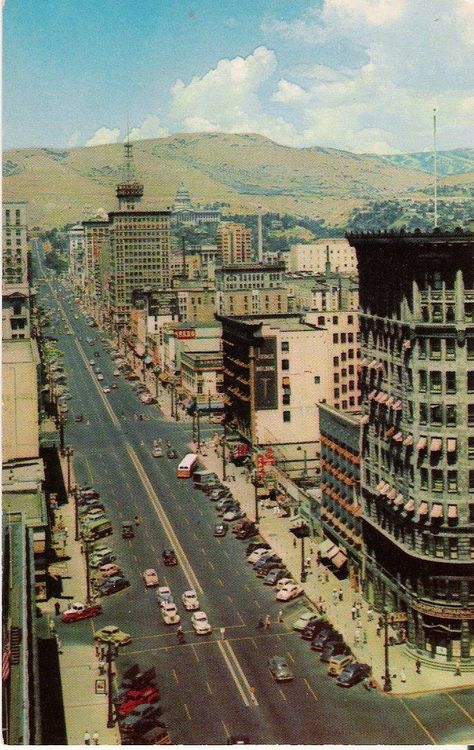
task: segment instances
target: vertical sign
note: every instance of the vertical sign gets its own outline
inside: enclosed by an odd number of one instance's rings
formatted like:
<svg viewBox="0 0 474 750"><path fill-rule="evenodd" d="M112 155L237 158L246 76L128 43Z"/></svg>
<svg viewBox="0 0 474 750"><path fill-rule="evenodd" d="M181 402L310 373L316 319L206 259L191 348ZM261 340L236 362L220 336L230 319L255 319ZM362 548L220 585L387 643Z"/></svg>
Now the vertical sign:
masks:
<svg viewBox="0 0 474 750"><path fill-rule="evenodd" d="M256 349L255 358L255 403L257 409L278 409L277 372L277 342L276 337L265 337L263 341L263 346Z"/></svg>

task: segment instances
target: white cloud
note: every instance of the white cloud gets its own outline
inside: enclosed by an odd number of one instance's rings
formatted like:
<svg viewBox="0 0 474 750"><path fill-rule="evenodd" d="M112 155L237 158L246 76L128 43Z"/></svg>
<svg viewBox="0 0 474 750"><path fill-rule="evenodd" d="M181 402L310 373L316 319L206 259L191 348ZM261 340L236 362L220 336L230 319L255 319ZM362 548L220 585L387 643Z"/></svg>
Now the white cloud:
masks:
<svg viewBox="0 0 474 750"><path fill-rule="evenodd" d="M145 139L157 138L169 135L169 131L166 127L162 125L159 116L149 115L144 120L140 126L132 129L129 134L130 141L133 141Z"/></svg>
<svg viewBox="0 0 474 750"><path fill-rule="evenodd" d="M467 44L474 45L474 4L473 0L457 0L454 10L456 19L459 25L459 30L464 40Z"/></svg>
<svg viewBox="0 0 474 750"><path fill-rule="evenodd" d="M85 144L86 147L93 146L111 144L116 143L120 134L120 129L116 128L100 127L94 134Z"/></svg>
<svg viewBox="0 0 474 750"><path fill-rule="evenodd" d="M354 24L366 23L372 26L382 26L389 25L400 18L404 13L406 8L406 0L325 0L321 13L322 21L327 24Z"/></svg>
<svg viewBox="0 0 474 750"><path fill-rule="evenodd" d="M280 79L277 90L271 97L272 101L291 104L291 103L300 102L305 99L306 93L304 89L297 84L290 82L285 79Z"/></svg>
<svg viewBox="0 0 474 750"><path fill-rule="evenodd" d="M77 146L80 138L81 136L81 131L77 129L70 135L70 136L66 143L67 147L72 148Z"/></svg>

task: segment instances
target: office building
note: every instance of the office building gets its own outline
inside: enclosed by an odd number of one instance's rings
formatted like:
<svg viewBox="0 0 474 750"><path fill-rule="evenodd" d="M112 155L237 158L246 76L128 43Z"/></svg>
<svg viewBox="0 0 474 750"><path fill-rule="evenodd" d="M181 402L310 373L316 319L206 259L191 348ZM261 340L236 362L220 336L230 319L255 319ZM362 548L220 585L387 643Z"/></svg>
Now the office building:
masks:
<svg viewBox="0 0 474 750"><path fill-rule="evenodd" d="M273 314L277 315L288 311L288 297L283 278L285 268L284 264L237 263L229 265L217 267L215 271L216 295L216 310L220 315L231 316L240 316L264 314Z"/></svg>
<svg viewBox="0 0 474 750"><path fill-rule="evenodd" d="M219 224L217 235L218 261L224 266L243 263L251 263L252 259L252 231L243 224L229 222Z"/></svg>
<svg viewBox="0 0 474 750"><path fill-rule="evenodd" d="M26 202L3 202L2 207L2 339L22 339L29 338L31 334L30 311L30 291L28 273L27 205Z"/></svg>
<svg viewBox="0 0 474 750"><path fill-rule="evenodd" d="M326 262L329 262L334 272L346 275L357 275L357 265L355 252L346 239L340 238L329 238L306 244L299 243L291 246L288 259L288 272L301 272L306 271L314 273L324 273Z"/></svg>
<svg viewBox="0 0 474 750"><path fill-rule="evenodd" d="M72 227L68 232L69 256L69 273L75 286L82 291L84 287L85 257L85 233L84 226L80 224Z"/></svg>
<svg viewBox="0 0 474 750"><path fill-rule="evenodd" d="M474 650L474 579L471 572L474 552L474 234L464 232L423 234L418 230L413 233L350 235L348 239L357 251L360 291L361 378L363 422L361 488L363 532L366 549L365 593L378 609L398 613L405 626L410 652L440 666L455 661L471 663Z"/></svg>

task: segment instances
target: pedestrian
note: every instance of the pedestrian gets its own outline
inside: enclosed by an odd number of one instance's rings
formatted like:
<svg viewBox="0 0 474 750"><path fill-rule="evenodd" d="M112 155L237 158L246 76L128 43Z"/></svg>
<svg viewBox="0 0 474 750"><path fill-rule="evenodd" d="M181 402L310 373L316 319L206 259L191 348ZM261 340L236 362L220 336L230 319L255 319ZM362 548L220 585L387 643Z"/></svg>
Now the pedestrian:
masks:
<svg viewBox="0 0 474 750"><path fill-rule="evenodd" d="M59 616L61 608L61 607L60 603L57 600L54 605L55 611L55 616Z"/></svg>
<svg viewBox="0 0 474 750"><path fill-rule="evenodd" d="M327 571L325 573L325 583L328 583L329 581L329 575Z"/></svg>
<svg viewBox="0 0 474 750"><path fill-rule="evenodd" d="M269 629L270 625L270 616L268 613L265 617L265 629Z"/></svg>
<svg viewBox="0 0 474 750"><path fill-rule="evenodd" d="M407 678L406 677L405 669L401 668L400 673L400 679L402 683L405 683Z"/></svg>
<svg viewBox="0 0 474 750"><path fill-rule="evenodd" d="M417 657L415 664L416 669L416 673L419 674L421 673L421 662Z"/></svg>
<svg viewBox="0 0 474 750"><path fill-rule="evenodd" d="M383 618L380 616L379 615L378 622L378 627L381 628L383 627L384 623Z"/></svg>
<svg viewBox="0 0 474 750"><path fill-rule="evenodd" d="M256 629L262 629L265 627L265 623L263 617L260 617L257 624Z"/></svg>
<svg viewBox="0 0 474 750"><path fill-rule="evenodd" d="M278 622L281 623L283 622L283 611L281 610L279 610L278 615Z"/></svg>
<svg viewBox="0 0 474 750"><path fill-rule="evenodd" d="M98 657L99 657L99 647L98 643L95 643L95 656Z"/></svg>
<svg viewBox="0 0 474 750"><path fill-rule="evenodd" d="M352 621L353 620L355 621L357 612L355 604L353 604L351 608Z"/></svg>
<svg viewBox="0 0 474 750"><path fill-rule="evenodd" d="M311 567L311 563L312 561L311 556L308 556L306 559L306 566L309 570Z"/></svg>
<svg viewBox="0 0 474 750"><path fill-rule="evenodd" d="M365 629L363 632L363 644L367 644L368 642L368 637L367 632Z"/></svg>
<svg viewBox="0 0 474 750"><path fill-rule="evenodd" d="M354 632L354 645L359 645L360 641L360 628L358 627L357 626Z"/></svg>
<svg viewBox="0 0 474 750"><path fill-rule="evenodd" d="M98 663L99 676L103 676L105 673L105 662L101 660Z"/></svg>
<svg viewBox="0 0 474 750"><path fill-rule="evenodd" d="M57 634L56 635L56 641L58 653L61 655L63 653L62 650L62 645L60 640Z"/></svg>
<svg viewBox="0 0 474 750"><path fill-rule="evenodd" d="M454 672L455 676L461 676L461 668L459 660L457 660L455 666L455 670Z"/></svg>
<svg viewBox="0 0 474 750"><path fill-rule="evenodd" d="M91 736L89 732L87 730L84 734L84 744L86 745L90 745L91 743Z"/></svg>
<svg viewBox="0 0 474 750"><path fill-rule="evenodd" d="M297 544L297 539L295 538L297 537L293 538L293 547L296 548Z"/></svg>
<svg viewBox="0 0 474 750"><path fill-rule="evenodd" d="M368 621L372 621L373 619L374 614L373 609L370 605L367 611Z"/></svg>
<svg viewBox="0 0 474 750"><path fill-rule="evenodd" d="M336 604L337 604L338 598L338 593L336 588L333 588L332 593L333 603Z"/></svg>
<svg viewBox="0 0 474 750"><path fill-rule="evenodd" d="M341 602L343 601L343 592L342 588L339 588L338 597Z"/></svg>
<svg viewBox="0 0 474 750"><path fill-rule="evenodd" d="M99 743L99 735L97 731L94 731L93 735L92 733L92 742L94 745L98 745Z"/></svg>
<svg viewBox="0 0 474 750"><path fill-rule="evenodd" d="M225 638L225 627L221 627L220 630L221 640L224 640Z"/></svg>
<svg viewBox="0 0 474 750"><path fill-rule="evenodd" d="M319 551L317 552L316 561L317 565L319 566L321 562L321 554Z"/></svg>
<svg viewBox="0 0 474 750"><path fill-rule="evenodd" d="M361 604L358 602L355 603L356 614L356 618L359 619L360 617Z"/></svg>
<svg viewBox="0 0 474 750"><path fill-rule="evenodd" d="M377 626L376 631L377 638L378 637L382 636L381 635L381 630L380 626Z"/></svg>

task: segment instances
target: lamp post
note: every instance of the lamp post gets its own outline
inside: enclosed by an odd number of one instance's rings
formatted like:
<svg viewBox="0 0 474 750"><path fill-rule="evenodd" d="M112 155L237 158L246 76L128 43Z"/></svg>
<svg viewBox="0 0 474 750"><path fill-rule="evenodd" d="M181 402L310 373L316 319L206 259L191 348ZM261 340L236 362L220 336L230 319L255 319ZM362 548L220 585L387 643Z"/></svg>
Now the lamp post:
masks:
<svg viewBox="0 0 474 750"><path fill-rule="evenodd" d="M77 486L75 486L73 494L74 498L75 523L75 541L79 541L79 492Z"/></svg>
<svg viewBox="0 0 474 750"><path fill-rule="evenodd" d="M116 656L116 647L114 643L108 641L106 657L107 667L107 684L108 706L107 728L112 728L115 726L114 709L112 698L112 676L113 678L112 665Z"/></svg>
<svg viewBox="0 0 474 750"><path fill-rule="evenodd" d="M258 503L259 499L258 494L258 489L259 483L257 471L253 469L252 476L252 483L254 487L254 496L255 518L255 524L259 524L259 510Z"/></svg>
<svg viewBox="0 0 474 750"><path fill-rule="evenodd" d="M307 451L300 446L298 446L296 451L303 451L303 470L302 477L307 478L308 474L307 467Z"/></svg>
<svg viewBox="0 0 474 750"><path fill-rule="evenodd" d="M86 568L86 593L87 603L91 603L91 584L90 579L89 556L89 539L87 536L83 536L83 542L85 558Z"/></svg>
<svg viewBox="0 0 474 750"><path fill-rule="evenodd" d="M71 458L74 454L74 450L68 445L65 449L65 453L67 461L67 491L68 497L71 493Z"/></svg>
<svg viewBox="0 0 474 750"><path fill-rule="evenodd" d="M174 387L174 391L175 409L175 419L177 423L179 420L178 401L178 395L176 387Z"/></svg>
<svg viewBox="0 0 474 750"><path fill-rule="evenodd" d="M310 534L309 526L303 522L301 525L290 528L290 532L297 538L301 539L301 572L300 579L302 583L306 581L305 559L304 540L307 536L308 538Z"/></svg>
<svg viewBox="0 0 474 750"><path fill-rule="evenodd" d="M174 395L174 383L175 382L171 381L170 386L170 406L171 416L174 417L174 406L175 402Z"/></svg>
<svg viewBox="0 0 474 750"><path fill-rule="evenodd" d="M223 428L224 428L223 434L222 449L222 465L223 481L226 481L227 476L226 475L226 422L224 418Z"/></svg>
<svg viewBox="0 0 474 750"><path fill-rule="evenodd" d="M392 688L390 673L389 660L389 641L388 637L389 611L387 608L384 608L384 683L383 692L390 692Z"/></svg>
<svg viewBox="0 0 474 750"><path fill-rule="evenodd" d="M197 436L197 449L199 453L201 446L201 441L200 420L200 413L199 408L197 402L196 404L196 414Z"/></svg>
<svg viewBox="0 0 474 750"><path fill-rule="evenodd" d="M154 370L155 378L155 392L156 398L158 401L159 395L159 381L160 369L156 367Z"/></svg>

